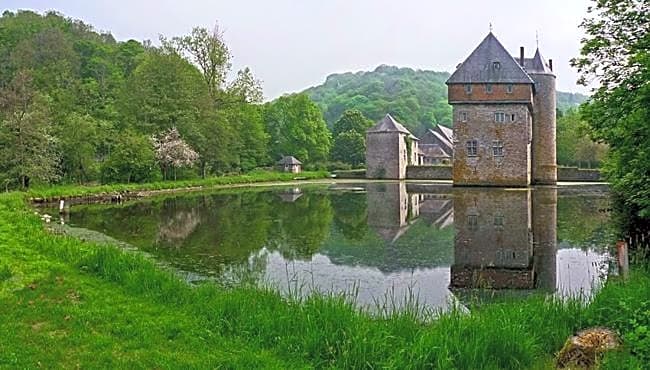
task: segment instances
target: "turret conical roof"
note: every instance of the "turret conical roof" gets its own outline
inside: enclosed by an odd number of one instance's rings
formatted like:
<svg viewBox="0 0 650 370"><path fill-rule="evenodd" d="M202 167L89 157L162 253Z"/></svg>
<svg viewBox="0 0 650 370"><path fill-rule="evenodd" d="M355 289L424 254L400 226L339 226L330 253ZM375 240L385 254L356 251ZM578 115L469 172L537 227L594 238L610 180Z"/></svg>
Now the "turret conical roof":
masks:
<svg viewBox="0 0 650 370"><path fill-rule="evenodd" d="M533 58L526 58L524 61L524 66L527 73L532 74L538 74L542 73L549 74L554 74L550 68L541 54L538 47Z"/></svg>

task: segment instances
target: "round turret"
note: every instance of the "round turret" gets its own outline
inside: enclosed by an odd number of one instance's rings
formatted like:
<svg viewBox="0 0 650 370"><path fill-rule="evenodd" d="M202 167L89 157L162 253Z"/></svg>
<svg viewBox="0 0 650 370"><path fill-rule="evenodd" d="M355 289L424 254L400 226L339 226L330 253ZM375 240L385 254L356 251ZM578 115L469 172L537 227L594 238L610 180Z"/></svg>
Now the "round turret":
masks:
<svg viewBox="0 0 650 370"><path fill-rule="evenodd" d="M557 180L556 149L556 77L549 71L542 72L528 72L535 83L535 92L533 101L532 152L532 182L535 184L556 184Z"/></svg>

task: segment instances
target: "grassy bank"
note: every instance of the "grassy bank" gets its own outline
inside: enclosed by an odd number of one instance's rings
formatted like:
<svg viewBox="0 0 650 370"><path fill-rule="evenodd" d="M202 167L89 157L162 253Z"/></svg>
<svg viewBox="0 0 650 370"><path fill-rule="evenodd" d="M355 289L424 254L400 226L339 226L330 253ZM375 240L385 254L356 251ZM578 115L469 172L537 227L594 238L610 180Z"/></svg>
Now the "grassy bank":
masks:
<svg viewBox="0 0 650 370"><path fill-rule="evenodd" d="M39 198L47 200L56 197L64 196L69 197L79 197L129 191L147 191L166 190L201 187L206 188L242 184L247 184L265 182L288 181L296 179L305 180L326 178L329 174L325 171L320 171L304 172L297 174L280 172L262 171L255 171L241 175L229 176L210 177L203 179L199 179L171 181L164 181L149 183L115 184L99 185L63 185L44 187L36 187L31 189L26 193L29 198Z"/></svg>
<svg viewBox="0 0 650 370"><path fill-rule="evenodd" d="M540 297L481 306L468 314L452 312L428 324L419 323L409 312L382 319L372 318L356 311L341 299L317 297L301 302L286 301L273 292L244 287L225 291L211 284L193 288L139 255L47 233L26 202L23 194L0 194L0 318L0 367L33 368L37 367L200 368L301 368L320 367L353 368L546 368L552 366L553 355L574 330L595 325L608 326L620 331L626 344L622 350L608 356L604 365L613 368L641 368L650 361L647 329L650 324L650 274L643 268L637 269L628 281L610 280L588 308L574 302L562 303Z"/></svg>

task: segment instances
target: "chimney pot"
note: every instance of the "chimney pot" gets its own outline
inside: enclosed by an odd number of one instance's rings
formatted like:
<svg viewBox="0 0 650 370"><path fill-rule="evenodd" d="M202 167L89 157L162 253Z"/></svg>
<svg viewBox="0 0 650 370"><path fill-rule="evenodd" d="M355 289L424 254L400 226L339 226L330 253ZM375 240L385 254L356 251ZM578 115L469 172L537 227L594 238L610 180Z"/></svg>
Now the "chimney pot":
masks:
<svg viewBox="0 0 650 370"><path fill-rule="evenodd" d="M552 72L553 70L553 60L551 59L549 59L549 68Z"/></svg>
<svg viewBox="0 0 650 370"><path fill-rule="evenodd" d="M520 64L523 68L524 66L524 48L522 45L520 48Z"/></svg>

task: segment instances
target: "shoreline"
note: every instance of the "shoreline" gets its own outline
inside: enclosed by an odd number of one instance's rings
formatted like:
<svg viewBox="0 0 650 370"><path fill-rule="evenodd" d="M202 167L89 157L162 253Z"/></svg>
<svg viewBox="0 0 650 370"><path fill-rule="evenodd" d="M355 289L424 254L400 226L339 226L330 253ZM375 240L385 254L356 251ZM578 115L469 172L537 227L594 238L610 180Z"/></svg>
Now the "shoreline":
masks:
<svg viewBox="0 0 650 370"><path fill-rule="evenodd" d="M522 188L500 187L482 187L478 186L462 187L454 186L451 180L433 180L410 179L400 180L330 177L329 173L318 172L314 173L305 173L307 177L296 176L292 178L282 179L263 179L259 180L251 179L247 175L239 176L226 176L194 181L183 181L159 183L100 185L94 186L82 185L73 187L66 185L44 188L51 195L39 196L39 192L43 189L30 190L25 193L29 202L33 205L46 207L56 205L63 199L68 204L108 204L168 194L179 194L224 189L230 189L254 187L263 187L322 184L386 183L403 182L410 184L435 185L448 186L452 188L465 188L521 190L532 189L540 187L554 187L561 189L584 187L609 187L609 183L603 182L559 182L555 185L531 186ZM103 190L108 188L116 188L113 190Z"/></svg>
<svg viewBox="0 0 650 370"><path fill-rule="evenodd" d="M293 368L316 367L388 367L492 368L552 367L554 355L573 331L596 325L611 327L623 337L624 347L605 358L610 368L623 362L631 367L641 364L647 353L643 342L633 342L636 328L628 325L631 320L643 320L650 283L647 269L633 270L628 281L617 278L610 279L588 306L572 301L567 302L535 296L476 307L470 313L450 312L425 325L408 312L397 313L386 318L374 318L359 312L337 296L318 296L297 300L287 299L272 291L245 287L224 288L208 282L191 287L176 275L137 253L130 253L113 244L106 246L48 232L24 195L12 192L0 197L0 257L0 313L5 319L0 324L0 331L6 334L1 340L0 366L31 368L43 363L66 367L109 364L113 367L230 367L240 368L263 367ZM314 183L339 182L321 178ZM289 185L293 182L280 182L276 185ZM271 181L253 186L268 186Z"/></svg>

